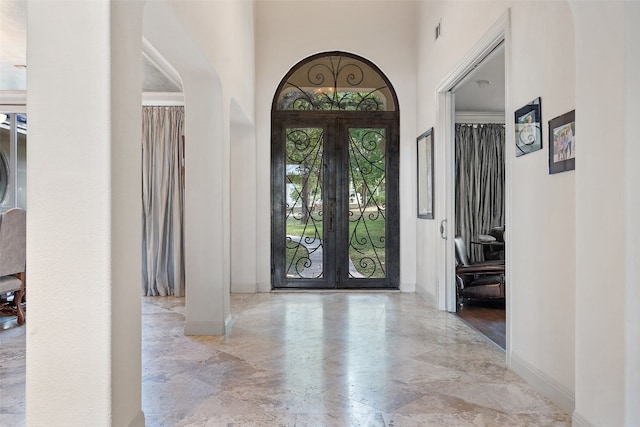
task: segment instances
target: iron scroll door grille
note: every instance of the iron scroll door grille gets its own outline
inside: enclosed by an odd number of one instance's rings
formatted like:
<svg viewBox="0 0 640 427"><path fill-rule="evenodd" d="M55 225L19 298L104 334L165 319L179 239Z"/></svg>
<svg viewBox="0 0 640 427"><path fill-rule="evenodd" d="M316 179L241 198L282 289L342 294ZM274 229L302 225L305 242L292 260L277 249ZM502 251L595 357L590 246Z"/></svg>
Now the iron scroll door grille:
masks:
<svg viewBox="0 0 640 427"><path fill-rule="evenodd" d="M316 289L349 288L356 289L379 288L397 289L399 284L399 215L398 182L399 147L397 102L392 87L375 66L361 58L336 52L315 56L303 61L291 70L283 80L276 94L272 111L272 214L271 238L272 288L311 288Z"/></svg>
<svg viewBox="0 0 640 427"><path fill-rule="evenodd" d="M397 132L392 123L349 119L342 120L339 129L339 143L338 156L341 163L338 183L340 198L339 238L337 246L338 262L338 288L386 288L397 289L399 277L399 212L398 183L399 148Z"/></svg>

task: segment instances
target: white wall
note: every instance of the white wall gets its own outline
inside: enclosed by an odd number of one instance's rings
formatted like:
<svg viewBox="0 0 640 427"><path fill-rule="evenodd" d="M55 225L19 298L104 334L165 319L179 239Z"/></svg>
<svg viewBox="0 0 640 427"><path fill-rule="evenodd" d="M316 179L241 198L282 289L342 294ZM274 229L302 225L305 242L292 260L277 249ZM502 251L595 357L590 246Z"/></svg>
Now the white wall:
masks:
<svg viewBox="0 0 640 427"><path fill-rule="evenodd" d="M640 425L638 410L638 355L640 347L638 336L639 319L636 301L628 299L638 295L638 279L634 270L638 257L638 167L640 154L637 148L637 96L638 44L640 40L637 27L640 11L637 5L625 2L576 2L571 4L576 24L576 119L580 126L579 161L576 171L577 290L576 294L576 410L573 422L577 425Z"/></svg>
<svg viewBox="0 0 640 427"><path fill-rule="evenodd" d="M141 271L140 240L141 191L130 182L140 182L140 96L141 2L49 2L29 1L28 9L29 144L27 243L29 305L27 326L26 425L79 426L144 425L141 409L140 298ZM60 111L73 118L73 126L59 126Z"/></svg>
<svg viewBox="0 0 640 427"><path fill-rule="evenodd" d="M470 2L419 2L420 8L418 19L421 25L417 26L418 53L417 94L419 101L416 106L418 127L414 130L417 134L429 127L435 127L434 132L437 142L443 132L442 124L436 122L438 112L436 98L436 90L445 78L453 71L463 58L467 54L504 12L506 7L504 2L474 2L472 7ZM443 292L439 292L438 283L442 280L438 273L438 248L442 245L439 228L442 220L446 219L446 196L445 183L447 155L444 147L435 144L435 220L414 220L416 224L416 253L419 261L417 265L416 292L435 305L440 301L444 301ZM435 27L441 22L442 36L435 42Z"/></svg>
<svg viewBox="0 0 640 427"><path fill-rule="evenodd" d="M640 154L640 146L637 142L637 124L635 118L640 117L640 78L640 51L637 47L640 40L640 26L636 24L640 18L640 2L629 2L624 5L625 55L626 61L625 91L626 95L625 110L625 225L625 321L626 329L625 342L626 348L624 373L625 377L625 425L640 425L640 392L640 322L640 312L637 308L637 303L640 299L640 291L635 264L640 257L640 249L637 244L640 240L640 222L636 220L640 215L640 192L637 187L640 182L640 168L636 167Z"/></svg>
<svg viewBox="0 0 640 427"><path fill-rule="evenodd" d="M231 167L231 292L257 292L256 261L257 254L256 245L256 225L259 214L256 205L256 161L255 128L252 121L243 114L236 102L232 99L231 110L230 155Z"/></svg>
<svg viewBox="0 0 640 427"><path fill-rule="evenodd" d="M566 2L423 2L420 19L424 24L420 39L418 87L420 94L435 101L418 104L418 122L436 123L436 132L441 131L436 115L435 92L440 84L456 67L490 28L510 9L511 25L507 47L508 87L505 116L512 117L514 111L538 96L542 97L543 135L543 150L516 159L513 148L514 137L508 132L506 154L511 188L507 202L507 242L511 256L508 260L508 284L510 327L508 355L513 368L543 389L571 413L573 405L574 376L575 252L575 207L574 172L548 175L548 146L547 121L574 108L574 69L573 18ZM437 206L436 222L418 221L418 258L430 260L418 273L418 291L434 299L437 295L436 259L439 221L447 215L443 206ZM445 153L443 147L436 146L438 200L443 201ZM433 29L441 19L443 36L434 42Z"/></svg>
<svg viewBox="0 0 640 427"><path fill-rule="evenodd" d="M508 155L511 160L511 214L509 226L511 252L510 267L510 334L512 367L524 375L528 374L551 388L546 394L558 393L556 398L569 413L573 408L574 389L575 301L575 171L548 175L548 159L550 143L548 131L548 121L575 108L575 71L573 17L566 2L525 2L515 4L512 9L511 108L507 117L512 117L512 111L523 106L538 96L541 96L543 150L516 158L513 149L514 139L510 135ZM577 153L580 153L580 125L578 125ZM539 32L536 43L532 43L531 32Z"/></svg>
<svg viewBox="0 0 640 427"><path fill-rule="evenodd" d="M400 286L402 290L411 291L415 289L415 191L415 131L415 72L416 68L414 27L416 2L399 1L344 1L336 2L314 1L266 1L258 1L255 6L256 26L256 96L257 200L258 288L263 291L271 290L270 263L270 109L277 86L288 71L300 60L320 52L338 50L357 54L375 63L390 80L396 91L400 105L400 161L402 173L400 177L400 219L401 247Z"/></svg>

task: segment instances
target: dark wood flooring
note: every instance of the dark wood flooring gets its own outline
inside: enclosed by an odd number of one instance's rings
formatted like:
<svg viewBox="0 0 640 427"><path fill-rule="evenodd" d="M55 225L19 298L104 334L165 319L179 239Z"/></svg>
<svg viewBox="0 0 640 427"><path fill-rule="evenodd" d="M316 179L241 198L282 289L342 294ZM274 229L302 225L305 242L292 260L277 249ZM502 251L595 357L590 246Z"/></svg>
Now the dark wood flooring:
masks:
<svg viewBox="0 0 640 427"><path fill-rule="evenodd" d="M466 323L483 334L498 346L504 350L506 347L506 310L503 302L489 302L485 303L479 302L466 302L463 306L459 306L456 314Z"/></svg>

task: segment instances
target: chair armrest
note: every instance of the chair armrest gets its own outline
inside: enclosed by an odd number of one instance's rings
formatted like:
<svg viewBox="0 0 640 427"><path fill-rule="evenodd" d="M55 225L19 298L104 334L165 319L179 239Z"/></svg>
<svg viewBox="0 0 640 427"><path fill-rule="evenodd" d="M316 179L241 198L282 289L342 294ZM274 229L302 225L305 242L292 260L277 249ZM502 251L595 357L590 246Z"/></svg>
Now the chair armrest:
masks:
<svg viewBox="0 0 640 427"><path fill-rule="evenodd" d="M505 263L480 263L476 264L467 266L456 266L456 274L468 275L477 274L505 274Z"/></svg>

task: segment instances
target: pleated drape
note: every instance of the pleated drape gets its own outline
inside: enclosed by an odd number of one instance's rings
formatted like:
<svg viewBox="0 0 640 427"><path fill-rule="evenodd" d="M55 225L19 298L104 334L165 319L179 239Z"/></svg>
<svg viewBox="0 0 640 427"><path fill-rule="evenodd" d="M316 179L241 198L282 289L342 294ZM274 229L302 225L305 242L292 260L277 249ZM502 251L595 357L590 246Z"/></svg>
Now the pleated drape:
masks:
<svg viewBox="0 0 640 427"><path fill-rule="evenodd" d="M183 233L184 223L183 218L184 192L182 170L183 148L184 111L183 107L143 107L142 156L143 235L142 244L143 280L143 295L148 296L184 296L184 244Z"/></svg>
<svg viewBox="0 0 640 427"><path fill-rule="evenodd" d="M478 245L469 244L473 237L482 234L487 234L491 228L504 225L504 189L505 167L504 160L505 130L503 124L490 124L476 125L456 124L456 142L455 146L456 156L456 233L464 239L472 261L482 261L482 248Z"/></svg>

